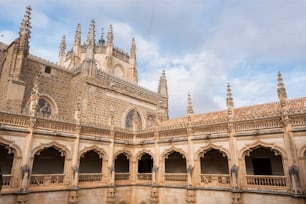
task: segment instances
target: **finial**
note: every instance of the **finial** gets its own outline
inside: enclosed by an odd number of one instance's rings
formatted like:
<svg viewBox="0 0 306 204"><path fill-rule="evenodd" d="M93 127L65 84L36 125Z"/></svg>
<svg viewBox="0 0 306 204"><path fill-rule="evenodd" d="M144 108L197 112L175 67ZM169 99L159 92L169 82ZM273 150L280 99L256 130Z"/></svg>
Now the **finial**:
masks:
<svg viewBox="0 0 306 204"><path fill-rule="evenodd" d="M77 24L77 27L75 35L74 45L80 46L81 44L81 25L79 24Z"/></svg>
<svg viewBox="0 0 306 204"><path fill-rule="evenodd" d="M194 113L193 110L192 100L189 92L188 91L188 95L187 108L187 113L188 115L192 115Z"/></svg>
<svg viewBox="0 0 306 204"><path fill-rule="evenodd" d="M166 97L168 97L167 87L167 83L165 71L164 69L162 72L162 74L159 81L158 92L161 96Z"/></svg>
<svg viewBox="0 0 306 204"><path fill-rule="evenodd" d="M95 44L95 22L93 18L91 21L91 22L88 35L87 41L87 45L91 45L94 46Z"/></svg>
<svg viewBox="0 0 306 204"><path fill-rule="evenodd" d="M112 45L113 43L113 32L112 25L110 25L109 28L107 35L107 43L108 45Z"/></svg>
<svg viewBox="0 0 306 204"><path fill-rule="evenodd" d="M32 89L30 99L30 116L35 117L37 111L36 111L38 103L39 98L38 81L38 76L36 76L35 79Z"/></svg>
<svg viewBox="0 0 306 204"><path fill-rule="evenodd" d="M234 102L232 96L231 87L229 82L227 85L227 94L226 103L228 108L230 108L234 107Z"/></svg>
<svg viewBox="0 0 306 204"><path fill-rule="evenodd" d="M278 74L278 98L281 100L285 100L287 99L287 95L286 90L284 86L284 85L281 73L279 71Z"/></svg>
<svg viewBox="0 0 306 204"><path fill-rule="evenodd" d="M104 45L105 44L104 35L104 29L102 26L101 33L101 37L99 41L100 46L101 45Z"/></svg>
<svg viewBox="0 0 306 204"><path fill-rule="evenodd" d="M20 29L20 33L19 33L20 35L29 34L30 32L31 25L30 18L31 20L30 14L31 16L31 10L32 10L30 5L26 7L26 9L23 21L22 21Z"/></svg>
<svg viewBox="0 0 306 204"><path fill-rule="evenodd" d="M60 55L65 55L66 46L66 42L65 35L63 35L60 45L60 50L59 55L62 56Z"/></svg>
<svg viewBox="0 0 306 204"><path fill-rule="evenodd" d="M21 25L19 34L20 38L20 42L22 46L28 46L28 41L30 37L31 21L31 6L27 6L26 9L24 17L22 22Z"/></svg>
<svg viewBox="0 0 306 204"><path fill-rule="evenodd" d="M134 38L132 38L131 49L131 58L136 59L136 43Z"/></svg>

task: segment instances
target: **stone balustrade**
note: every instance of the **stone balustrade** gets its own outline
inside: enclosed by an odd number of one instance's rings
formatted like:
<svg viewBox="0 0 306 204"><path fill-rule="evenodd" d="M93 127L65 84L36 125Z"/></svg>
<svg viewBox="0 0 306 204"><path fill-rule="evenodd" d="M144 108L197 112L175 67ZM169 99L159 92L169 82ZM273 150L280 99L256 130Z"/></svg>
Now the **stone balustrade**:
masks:
<svg viewBox="0 0 306 204"><path fill-rule="evenodd" d="M146 183L148 184L152 182L152 173L138 173L137 176L137 180L142 183Z"/></svg>
<svg viewBox="0 0 306 204"><path fill-rule="evenodd" d="M165 173L165 181L171 181L186 182L187 180L187 174L185 173Z"/></svg>
<svg viewBox="0 0 306 204"><path fill-rule="evenodd" d="M79 176L79 183L94 182L94 183L97 182L101 182L103 178L103 174L101 173L80 173Z"/></svg>
<svg viewBox="0 0 306 204"><path fill-rule="evenodd" d="M115 173L115 180L129 180L130 174L131 173L126 172L128 173Z"/></svg>
<svg viewBox="0 0 306 204"><path fill-rule="evenodd" d="M217 186L229 186L230 184L230 175L228 174L200 174L201 185L202 184L206 185L207 184Z"/></svg>
<svg viewBox="0 0 306 204"><path fill-rule="evenodd" d="M267 186L272 187L270 186L281 187L286 187L286 177L284 176L279 176L261 175L247 175L246 177L246 181L248 186Z"/></svg>
<svg viewBox="0 0 306 204"><path fill-rule="evenodd" d="M2 187L5 188L9 188L13 185L11 185L12 175L8 174L3 174L3 182Z"/></svg>
<svg viewBox="0 0 306 204"><path fill-rule="evenodd" d="M64 174L32 174L30 178L30 186L46 186L59 185L63 185L64 183Z"/></svg>

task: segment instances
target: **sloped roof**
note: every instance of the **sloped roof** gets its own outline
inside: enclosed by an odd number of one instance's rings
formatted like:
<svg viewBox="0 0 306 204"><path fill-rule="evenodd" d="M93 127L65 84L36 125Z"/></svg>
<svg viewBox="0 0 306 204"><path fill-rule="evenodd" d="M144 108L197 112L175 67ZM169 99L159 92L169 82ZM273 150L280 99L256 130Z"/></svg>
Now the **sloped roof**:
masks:
<svg viewBox="0 0 306 204"><path fill-rule="evenodd" d="M268 117L279 116L280 114L280 106L279 102L268 103L262 104L243 107L238 108L234 108L235 120L243 120L256 119ZM227 110L222 110L222 111L206 113L194 115L192 117L192 122L194 126L207 124L211 124L226 123L227 121ZM302 98L291 99L289 101L288 99L289 113L299 113L306 109L306 97ZM176 126L177 128L182 127L186 127L188 119L187 115L186 117L180 117L161 122L159 127L164 128L162 127Z"/></svg>

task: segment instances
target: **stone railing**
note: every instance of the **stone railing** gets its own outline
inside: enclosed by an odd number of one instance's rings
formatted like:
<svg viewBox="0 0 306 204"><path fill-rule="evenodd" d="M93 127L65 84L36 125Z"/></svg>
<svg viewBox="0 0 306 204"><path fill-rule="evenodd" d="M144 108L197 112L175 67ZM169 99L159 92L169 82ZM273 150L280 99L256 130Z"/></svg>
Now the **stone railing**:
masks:
<svg viewBox="0 0 306 204"><path fill-rule="evenodd" d="M71 123L64 122L60 121L57 121L45 119L38 119L37 122L36 127L41 129L54 130L55 130L59 132L68 132L72 133L75 132L75 124Z"/></svg>
<svg viewBox="0 0 306 204"><path fill-rule="evenodd" d="M264 129L277 128L281 128L282 126L281 122L279 118L279 117L276 118L268 120L267 119L261 120L256 120L244 122L235 122L235 129L238 133L240 131L251 130Z"/></svg>
<svg viewBox="0 0 306 204"><path fill-rule="evenodd" d="M59 185L63 185L64 183L64 174L32 174L30 178L30 186L46 186Z"/></svg>
<svg viewBox="0 0 306 204"><path fill-rule="evenodd" d="M200 178L201 184L207 185L206 184L218 186L223 185L229 186L230 184L230 175L228 174L200 174Z"/></svg>
<svg viewBox="0 0 306 204"><path fill-rule="evenodd" d="M30 118L29 116L23 115L18 115L13 113L9 113L1 112L0 115L0 123L11 125L19 126L23 127L27 127L29 126Z"/></svg>
<svg viewBox="0 0 306 204"><path fill-rule="evenodd" d="M142 182L151 183L152 179L152 173L138 173L137 176L137 180L138 180Z"/></svg>
<svg viewBox="0 0 306 204"><path fill-rule="evenodd" d="M129 180L130 174L129 172L125 173L115 173L115 180Z"/></svg>
<svg viewBox="0 0 306 204"><path fill-rule="evenodd" d="M103 175L102 173L80 173L79 176L79 183L94 182L100 182L102 181Z"/></svg>
<svg viewBox="0 0 306 204"><path fill-rule="evenodd" d="M165 173L165 181L171 181L186 182L187 180L187 174L185 173Z"/></svg>
<svg viewBox="0 0 306 204"><path fill-rule="evenodd" d="M272 187L270 186L282 187L286 187L286 177L284 176L279 176L261 175L247 175L246 177L246 181L248 186L267 186Z"/></svg>
<svg viewBox="0 0 306 204"><path fill-rule="evenodd" d="M134 138L134 135L132 134L124 133L120 132L116 132L115 135L115 140L121 140L126 141L133 142Z"/></svg>
<svg viewBox="0 0 306 204"><path fill-rule="evenodd" d="M12 182L11 184L12 176L13 175L7 174L3 174L3 182L2 187L4 188L8 188L12 187Z"/></svg>

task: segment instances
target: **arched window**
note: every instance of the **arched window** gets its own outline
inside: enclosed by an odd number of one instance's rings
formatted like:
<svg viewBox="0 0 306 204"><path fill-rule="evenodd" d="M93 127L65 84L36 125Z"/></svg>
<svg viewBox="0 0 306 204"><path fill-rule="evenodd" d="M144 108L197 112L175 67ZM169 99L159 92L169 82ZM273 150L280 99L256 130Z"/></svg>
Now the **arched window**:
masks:
<svg viewBox="0 0 306 204"><path fill-rule="evenodd" d="M152 156L147 153L146 153L141 156L141 157L138 161L138 173L152 173L153 161Z"/></svg>
<svg viewBox="0 0 306 204"><path fill-rule="evenodd" d="M250 153L250 154L245 156L246 171L248 175L284 175L284 172L281 155L277 154L277 155L272 151L268 148L267 148L259 146L257 148L253 149Z"/></svg>
<svg viewBox="0 0 306 204"><path fill-rule="evenodd" d="M14 151L8 146L0 143L0 169L2 172L3 176L2 176L3 181L2 182L3 188L9 187L11 184L12 173L12 169L14 158Z"/></svg>
<svg viewBox="0 0 306 204"><path fill-rule="evenodd" d="M180 153L175 151L170 152L172 153L167 154L169 155L165 158L165 173L185 173L187 172L186 167L186 160L184 156Z"/></svg>
<svg viewBox="0 0 306 204"><path fill-rule="evenodd" d="M35 154L35 155L33 163L33 167L32 174L63 174L64 172L65 155L54 147L49 147Z"/></svg>
<svg viewBox="0 0 306 204"><path fill-rule="evenodd" d="M125 172L129 172L129 160L127 156L123 153L122 153L118 155L115 160L115 172L121 172L119 173Z"/></svg>
<svg viewBox="0 0 306 204"><path fill-rule="evenodd" d="M45 117L48 117L52 115L52 108L51 103L44 98L40 98L38 102L37 109L37 113Z"/></svg>
<svg viewBox="0 0 306 204"><path fill-rule="evenodd" d="M142 121L139 113L134 109L132 110L127 114L125 123L125 127L129 129L141 130L142 128Z"/></svg>
<svg viewBox="0 0 306 204"><path fill-rule="evenodd" d="M123 78L123 74L122 69L118 64L116 67L115 65L114 72L114 76L119 78Z"/></svg>
<svg viewBox="0 0 306 204"><path fill-rule="evenodd" d="M201 170L201 174L229 174L228 164L228 160L226 156L224 155L219 151L215 149L212 149L208 151L201 155L200 160Z"/></svg>
<svg viewBox="0 0 306 204"><path fill-rule="evenodd" d="M87 152L82 155L81 156L80 161L79 172L82 173L101 173L102 171L102 162L103 162L101 157L96 151L92 150Z"/></svg>
<svg viewBox="0 0 306 204"><path fill-rule="evenodd" d="M0 167L3 174L11 174L11 171L14 158L14 152L7 146L0 143Z"/></svg>

